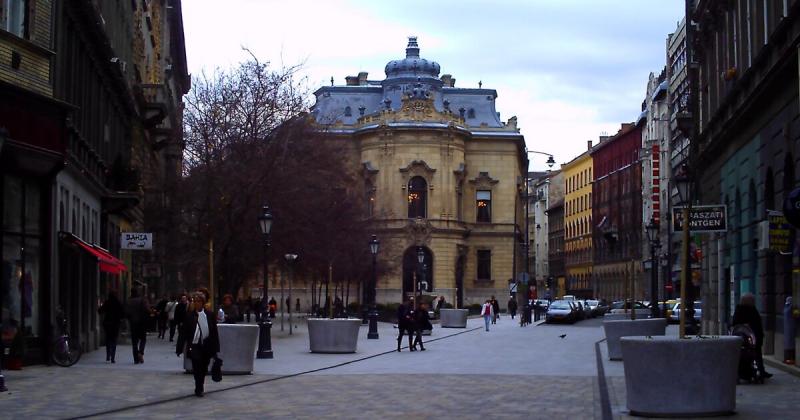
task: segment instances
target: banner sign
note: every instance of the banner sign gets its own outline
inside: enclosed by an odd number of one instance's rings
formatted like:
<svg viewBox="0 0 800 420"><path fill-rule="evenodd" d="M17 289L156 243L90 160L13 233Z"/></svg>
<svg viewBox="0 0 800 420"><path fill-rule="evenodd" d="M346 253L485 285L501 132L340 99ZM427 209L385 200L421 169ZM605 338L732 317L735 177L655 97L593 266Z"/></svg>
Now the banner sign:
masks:
<svg viewBox="0 0 800 420"><path fill-rule="evenodd" d="M768 210L768 238L769 242L768 246L770 250L784 254L790 253L791 249L790 243L792 226L788 221L782 212L770 210Z"/></svg>
<svg viewBox="0 0 800 420"><path fill-rule="evenodd" d="M727 209L725 205L698 205L691 208L689 216L689 228L691 233L726 232L727 228L726 222L727 218ZM683 206L674 206L672 212L672 222L673 232L681 232L683 228Z"/></svg>
<svg viewBox="0 0 800 420"><path fill-rule="evenodd" d="M121 235L121 249L138 250L152 250L152 241L153 233L145 233L123 232Z"/></svg>

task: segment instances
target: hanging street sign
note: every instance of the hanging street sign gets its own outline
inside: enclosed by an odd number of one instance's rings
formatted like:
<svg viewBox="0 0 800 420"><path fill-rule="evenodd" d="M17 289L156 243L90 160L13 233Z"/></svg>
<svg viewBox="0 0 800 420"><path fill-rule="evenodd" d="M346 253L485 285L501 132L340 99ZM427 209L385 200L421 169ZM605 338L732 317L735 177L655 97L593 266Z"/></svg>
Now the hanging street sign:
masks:
<svg viewBox="0 0 800 420"><path fill-rule="evenodd" d="M790 243L792 226L782 212L772 210L768 210L768 248L773 251L786 255L791 253L791 248Z"/></svg>
<svg viewBox="0 0 800 420"><path fill-rule="evenodd" d="M689 216L689 228L690 232L694 233L727 232L726 220L727 210L725 205L698 205L691 208ZM683 228L683 211L684 207L675 205L672 209L672 224L673 232L681 232Z"/></svg>
<svg viewBox="0 0 800 420"><path fill-rule="evenodd" d="M121 235L121 249L136 250L152 250L152 243L153 233L148 233L123 232Z"/></svg>

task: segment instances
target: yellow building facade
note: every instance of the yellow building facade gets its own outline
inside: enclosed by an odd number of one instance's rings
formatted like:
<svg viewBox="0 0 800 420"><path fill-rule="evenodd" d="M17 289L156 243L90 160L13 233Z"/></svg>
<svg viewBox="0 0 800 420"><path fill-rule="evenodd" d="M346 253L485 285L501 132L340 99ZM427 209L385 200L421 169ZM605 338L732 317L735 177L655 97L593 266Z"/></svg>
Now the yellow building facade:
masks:
<svg viewBox="0 0 800 420"><path fill-rule="evenodd" d="M502 123L495 109L496 90L455 88L455 79L448 75L438 77L439 64L420 57L416 38L410 37L405 58L387 63L385 81L370 81L365 73L347 78L347 85L324 87L315 92L317 100L312 112L317 122L352 145L353 159L367 187L370 209L369 220L382 244L379 258L391 271L378 279L376 300L383 303L398 302L420 287L425 295L441 295L459 307L482 302L493 294L505 304L511 284L524 270L524 253L522 249L524 216L522 194L527 163L524 140L516 125L516 117ZM424 263L417 262L421 253Z"/></svg>
<svg viewBox="0 0 800 420"><path fill-rule="evenodd" d="M566 293L588 298L593 297L591 280L592 276L592 180L593 162L589 150L562 166L565 184L564 215Z"/></svg>

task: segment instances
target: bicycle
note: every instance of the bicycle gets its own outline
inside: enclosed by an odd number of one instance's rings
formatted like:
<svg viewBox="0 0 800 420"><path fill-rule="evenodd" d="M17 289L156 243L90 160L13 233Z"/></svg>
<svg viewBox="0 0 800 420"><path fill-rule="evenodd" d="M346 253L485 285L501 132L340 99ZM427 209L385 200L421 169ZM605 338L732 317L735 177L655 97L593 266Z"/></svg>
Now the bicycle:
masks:
<svg viewBox="0 0 800 420"><path fill-rule="evenodd" d="M70 337L66 318L62 317L58 321L61 328L61 335L56 338L53 343L53 352L51 356L52 361L56 364L63 367L70 367L79 361L82 355L82 349L79 342Z"/></svg>

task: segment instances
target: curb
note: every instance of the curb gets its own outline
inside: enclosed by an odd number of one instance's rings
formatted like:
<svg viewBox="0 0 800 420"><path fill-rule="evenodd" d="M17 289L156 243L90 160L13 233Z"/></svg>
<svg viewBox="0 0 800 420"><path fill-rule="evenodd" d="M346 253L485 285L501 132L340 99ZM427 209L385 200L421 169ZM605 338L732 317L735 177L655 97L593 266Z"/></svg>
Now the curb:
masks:
<svg viewBox="0 0 800 420"><path fill-rule="evenodd" d="M763 359L765 364L789 374L794 376L800 378L800 368L788 366L781 362L773 359L769 357L764 357Z"/></svg>

